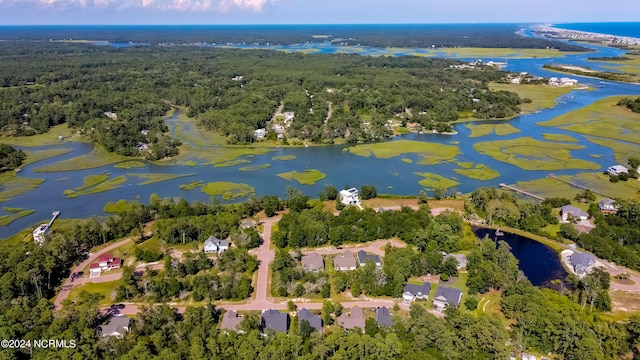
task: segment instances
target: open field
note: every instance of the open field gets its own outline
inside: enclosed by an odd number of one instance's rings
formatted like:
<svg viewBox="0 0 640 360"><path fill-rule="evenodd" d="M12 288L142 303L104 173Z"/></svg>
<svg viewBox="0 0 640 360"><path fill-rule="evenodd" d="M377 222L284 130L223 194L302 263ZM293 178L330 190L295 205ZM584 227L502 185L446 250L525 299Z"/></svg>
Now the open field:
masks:
<svg viewBox="0 0 640 360"><path fill-rule="evenodd" d="M18 146L24 146L31 147L35 146L54 145L64 144L64 143L69 141L80 142L90 142L90 140L81 136L74 135L75 130L68 128L67 124L61 124L50 128L48 132L41 134L30 136L6 137L0 137L0 143ZM59 136L63 136L63 140L59 140Z"/></svg>
<svg viewBox="0 0 640 360"><path fill-rule="evenodd" d="M588 187L592 190L608 195L614 198L620 198L640 200L640 181L632 179L625 182L611 183L608 176L601 173L582 172L572 176L559 176L559 178ZM530 181L516 183L516 188L544 197L560 197L572 199L582 190L574 188L567 184L557 180L549 178L543 178Z"/></svg>
<svg viewBox="0 0 640 360"><path fill-rule="evenodd" d="M563 142L579 142L579 140L574 137L570 135L565 134L561 134L543 133L542 135L545 140Z"/></svg>
<svg viewBox="0 0 640 360"><path fill-rule="evenodd" d="M443 177L437 174L431 173L426 173L414 172L414 174L425 178L421 180L418 183L423 186L427 189L431 190L440 189L445 189L449 188L454 187L460 184L459 182Z"/></svg>
<svg viewBox="0 0 640 360"><path fill-rule="evenodd" d="M318 181L326 177L327 175L315 169L308 169L303 171L294 171L281 173L277 174L277 176L289 181L294 180L303 185L314 185Z"/></svg>
<svg viewBox="0 0 640 360"><path fill-rule="evenodd" d="M197 174L140 174L129 173L127 176L140 178L145 180L137 185L146 185L160 182L179 178L193 176Z"/></svg>
<svg viewBox="0 0 640 360"><path fill-rule="evenodd" d="M116 293L117 288L122 283L119 281L109 281L111 282L95 283L85 283L81 285L75 287L71 289L68 296L68 300L75 301L79 300L81 291L85 291L91 293L97 293L103 296L103 299L100 300L98 304L100 306L107 306L111 304L115 303Z"/></svg>
<svg viewBox="0 0 640 360"><path fill-rule="evenodd" d="M52 148L54 149L38 150L32 151L27 149L25 152L27 156L26 161L25 159L24 165L32 164L33 163L47 159L63 155L69 153L74 150L67 148Z"/></svg>
<svg viewBox="0 0 640 360"><path fill-rule="evenodd" d="M633 143L640 144L640 114L633 112L627 108L615 105L624 97L635 97L632 95L627 96L618 96L608 97L597 101L587 106L559 116L548 121L536 123L542 126L556 127L582 134L625 141Z"/></svg>
<svg viewBox="0 0 640 360"><path fill-rule="evenodd" d="M640 297L637 293L633 293L622 291L611 291L609 292L611 299L613 312L603 315L604 318L613 321L620 321L626 319L631 315L635 313L640 313Z"/></svg>
<svg viewBox="0 0 640 360"><path fill-rule="evenodd" d="M484 136L489 135L494 133L499 136L504 136L517 133L521 131L508 123L504 123L502 124L467 124L464 126L471 130L471 135L468 136L472 138Z"/></svg>
<svg viewBox="0 0 640 360"><path fill-rule="evenodd" d="M128 158L117 154L108 152L99 146L95 146L93 150L88 154L61 161L38 168L33 171L38 172L60 172L95 168L127 160Z"/></svg>
<svg viewBox="0 0 640 360"><path fill-rule="evenodd" d="M286 161L295 159L297 157L294 155L283 155L281 156L276 156L271 159L274 160Z"/></svg>
<svg viewBox="0 0 640 360"><path fill-rule="evenodd" d="M527 98L533 101L530 103L525 103L519 104L523 113L531 113L542 109L555 107L556 103L556 99L568 93L577 89L576 87L562 87L552 86L545 84L513 84L492 83L488 84L491 90L501 90L515 92L522 98Z"/></svg>
<svg viewBox="0 0 640 360"><path fill-rule="evenodd" d="M436 164L445 161L454 159L460 152L459 147L457 146L409 140L400 140L396 141L377 143L356 145L348 148L346 150L356 155L367 157L372 155L378 158L383 158L383 159L396 157L405 154L413 153L419 155L422 159L417 163L426 165L431 164Z"/></svg>
<svg viewBox="0 0 640 360"><path fill-rule="evenodd" d="M634 156L640 156L640 145L618 141L614 140L595 137L586 137L588 141L603 146L607 147L613 150L615 154L615 158L618 163L626 165L629 157Z"/></svg>
<svg viewBox="0 0 640 360"><path fill-rule="evenodd" d="M28 210L20 208L6 208L6 207L2 209L11 214L4 215L0 215L0 226L5 226L22 217L27 216L35 212L35 210Z"/></svg>
<svg viewBox="0 0 640 360"><path fill-rule="evenodd" d="M124 161L113 166L116 168L127 169L145 167L146 165L144 162L136 160L131 160L129 161Z"/></svg>
<svg viewBox="0 0 640 360"><path fill-rule="evenodd" d="M126 182L126 177L122 175L111 179L109 174L100 174L98 175L89 175L84 178L83 185L73 190L65 190L64 193L68 198L75 198L79 196L112 190L119 187L122 183Z"/></svg>
<svg viewBox="0 0 640 360"><path fill-rule="evenodd" d="M262 165L258 165L242 167L238 168L238 170L243 171L254 171L271 167L271 164L260 164Z"/></svg>
<svg viewBox="0 0 640 360"><path fill-rule="evenodd" d="M227 182L212 182L202 185L201 191L206 194L212 196L221 196L225 200L233 200L239 198L245 197L255 193L255 189L251 186L246 184Z"/></svg>
<svg viewBox="0 0 640 360"><path fill-rule="evenodd" d="M472 179L483 180L488 180L496 178L500 176L499 172L486 165L482 164L477 164L474 168L470 168L454 169L453 171L458 174L465 176Z"/></svg>
<svg viewBox="0 0 640 360"><path fill-rule="evenodd" d="M8 172L0 173L0 202L8 201L10 199L23 193L36 188L45 181L42 179L19 177L15 172L10 171Z"/></svg>
<svg viewBox="0 0 640 360"><path fill-rule="evenodd" d="M601 168L598 164L580 159L572 158L569 150L576 150L584 148L586 146L574 144L562 144L546 142L534 139L530 137L522 137L516 139L477 143L472 147L478 152L492 157L497 160L505 162L519 167L525 170L549 170L572 169L584 169L595 170Z"/></svg>

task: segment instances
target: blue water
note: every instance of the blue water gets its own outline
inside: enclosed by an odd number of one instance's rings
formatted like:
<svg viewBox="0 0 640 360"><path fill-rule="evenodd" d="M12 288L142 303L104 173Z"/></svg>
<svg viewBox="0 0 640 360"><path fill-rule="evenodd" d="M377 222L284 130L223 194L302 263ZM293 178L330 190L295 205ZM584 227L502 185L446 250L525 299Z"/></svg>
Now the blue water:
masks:
<svg viewBox="0 0 640 360"><path fill-rule="evenodd" d="M554 24L554 26L559 28L573 30L605 34L640 38L640 22L607 22L603 23L581 23L559 24ZM640 6L636 9L636 13L640 14Z"/></svg>

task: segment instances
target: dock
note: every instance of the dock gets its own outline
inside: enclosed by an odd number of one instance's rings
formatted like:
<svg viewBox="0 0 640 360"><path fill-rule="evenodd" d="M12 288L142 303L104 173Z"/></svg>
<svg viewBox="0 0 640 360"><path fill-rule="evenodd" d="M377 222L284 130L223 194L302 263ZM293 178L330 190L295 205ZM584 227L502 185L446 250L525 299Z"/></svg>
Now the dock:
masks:
<svg viewBox="0 0 640 360"><path fill-rule="evenodd" d="M538 200L543 201L546 199L544 198L539 196L511 186L507 185L503 183L498 184L501 188L505 188L509 190L513 191L517 193L522 194L535 199Z"/></svg>
<svg viewBox="0 0 640 360"><path fill-rule="evenodd" d="M599 195L608 198L613 198L613 197L597 191L595 191L585 186L570 182L559 178L553 174L549 174L548 177L549 178L562 182L571 186L572 187L577 188L583 190L588 190L597 195Z"/></svg>

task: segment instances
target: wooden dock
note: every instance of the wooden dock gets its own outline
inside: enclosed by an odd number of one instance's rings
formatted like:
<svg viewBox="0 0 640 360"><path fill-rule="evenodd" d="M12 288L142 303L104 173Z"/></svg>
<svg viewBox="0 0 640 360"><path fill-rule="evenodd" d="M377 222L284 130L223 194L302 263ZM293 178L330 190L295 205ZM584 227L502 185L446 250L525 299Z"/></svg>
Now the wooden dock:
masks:
<svg viewBox="0 0 640 360"><path fill-rule="evenodd" d="M546 200L544 198L534 194L521 190L511 186L507 185L503 183L498 184L501 188L505 188L512 191L525 195L538 200L542 201Z"/></svg>
<svg viewBox="0 0 640 360"><path fill-rule="evenodd" d="M548 177L553 179L567 184L571 186L572 187L577 188L583 190L588 190L597 195L599 195L608 198L612 198L612 197L597 191L595 191L589 188L588 187L573 183L569 181L564 180L557 177L553 174L549 174Z"/></svg>

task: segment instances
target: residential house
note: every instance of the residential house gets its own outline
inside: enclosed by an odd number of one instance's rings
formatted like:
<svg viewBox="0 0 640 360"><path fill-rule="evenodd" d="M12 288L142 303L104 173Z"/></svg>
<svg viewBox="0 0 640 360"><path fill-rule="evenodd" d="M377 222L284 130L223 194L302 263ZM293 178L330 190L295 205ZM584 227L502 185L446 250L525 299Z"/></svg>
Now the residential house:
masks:
<svg viewBox="0 0 640 360"><path fill-rule="evenodd" d="M346 190L342 190L339 192L341 204L342 203L346 205L351 205L351 204L355 205L359 204L358 191L356 188L351 188Z"/></svg>
<svg viewBox="0 0 640 360"><path fill-rule="evenodd" d="M379 326L384 326L389 327L393 326L393 322L391 319L391 315L389 309L386 307L377 307L376 310L376 321Z"/></svg>
<svg viewBox="0 0 640 360"><path fill-rule="evenodd" d="M444 310L448 306L459 306L462 296L462 291L459 289L452 288L445 286L440 285L436 290L433 302L435 311L440 311Z"/></svg>
<svg viewBox="0 0 640 360"><path fill-rule="evenodd" d="M560 86L575 86L578 84L578 80L577 79L562 77L564 78L560 78Z"/></svg>
<svg viewBox="0 0 640 360"><path fill-rule="evenodd" d="M123 260L120 258L116 258L113 254L109 253L105 253L98 258L98 264L101 270L102 271L106 271L120 268L122 266Z"/></svg>
<svg viewBox="0 0 640 360"><path fill-rule="evenodd" d="M238 315L235 311L230 310L225 312L221 324L221 330L226 331L235 331L239 333L244 332L241 330L239 330L239 326L243 319L243 317Z"/></svg>
<svg viewBox="0 0 640 360"><path fill-rule="evenodd" d="M573 268L574 272L580 277L584 276L589 273L596 263L596 259L595 256L589 253L586 253L575 251L571 255L569 259Z"/></svg>
<svg viewBox="0 0 640 360"><path fill-rule="evenodd" d="M99 331L102 337L109 337L113 336L121 338L130 330L131 322L131 318L124 316L113 316L107 324L99 326Z"/></svg>
<svg viewBox="0 0 640 360"><path fill-rule="evenodd" d="M101 266L97 263L94 263L90 265L90 272L89 277L92 278L99 277L101 274L102 270Z"/></svg>
<svg viewBox="0 0 640 360"><path fill-rule="evenodd" d="M113 112L109 111L105 112L104 111L104 115L113 120L117 120L117 114Z"/></svg>
<svg viewBox="0 0 640 360"><path fill-rule="evenodd" d="M333 261L334 263L334 268L337 270L344 271L355 270L357 266L355 258L352 252L347 249L344 253L336 256Z"/></svg>
<svg viewBox="0 0 640 360"><path fill-rule="evenodd" d="M324 270L324 262L323 258L320 254L312 253L313 254L304 255L301 260L303 269L306 271L316 272Z"/></svg>
<svg viewBox="0 0 640 360"><path fill-rule="evenodd" d="M256 227L256 223L254 220L250 219L243 219L240 224L240 227L243 228L254 228Z"/></svg>
<svg viewBox="0 0 640 360"><path fill-rule="evenodd" d="M204 249L205 253L221 253L225 251L229 248L229 241L227 240L221 240L216 237L212 235L205 241L204 245Z"/></svg>
<svg viewBox="0 0 640 360"><path fill-rule="evenodd" d="M264 333L267 329L271 329L276 332L282 332L287 333L289 326L289 315L273 309L272 309L262 311L261 328Z"/></svg>
<svg viewBox="0 0 640 360"><path fill-rule="evenodd" d="M357 252L357 257L359 267L360 266L364 266L368 260L369 261L370 261L374 263L374 264L377 268L381 268L382 267L382 263L378 255L372 254L368 254L363 250L361 250Z"/></svg>
<svg viewBox="0 0 640 360"><path fill-rule="evenodd" d="M258 139L262 139L266 137L266 129L262 128L263 129L259 129L255 130L255 137Z"/></svg>
<svg viewBox="0 0 640 360"><path fill-rule="evenodd" d="M601 212L615 214L619 208L615 205L615 201L611 199L607 198L603 198L598 204L598 206Z"/></svg>
<svg viewBox="0 0 640 360"><path fill-rule="evenodd" d="M351 330L357 328L364 330L365 326L365 318L362 310L359 306L355 305L351 308L350 314L348 315L345 313L341 314L337 319L338 326L342 326L345 330Z"/></svg>
<svg viewBox="0 0 640 360"><path fill-rule="evenodd" d="M628 175L628 168L622 165L612 165L614 166L610 166L607 170L608 174L612 176L618 176L622 174L623 173L627 173Z"/></svg>
<svg viewBox="0 0 640 360"><path fill-rule="evenodd" d="M283 114L285 123L287 123L293 120L295 116L295 112L284 112Z"/></svg>
<svg viewBox="0 0 640 360"><path fill-rule="evenodd" d="M304 308L298 311L298 323L299 329L303 321L308 321L310 326L316 330L321 333L323 329L322 326L322 321L320 316L311 313L308 309Z"/></svg>
<svg viewBox="0 0 640 360"><path fill-rule="evenodd" d="M576 218L580 220L587 220L589 215L584 211L580 209L570 205L566 205L561 207L561 217L563 222L567 222L569 221L569 217Z"/></svg>
<svg viewBox="0 0 640 360"><path fill-rule="evenodd" d="M467 259L465 254L445 254L444 257L445 261L448 258L455 258L458 264L457 268L460 269L465 268L467 264Z"/></svg>
<svg viewBox="0 0 640 360"><path fill-rule="evenodd" d="M35 242L41 245L43 244L50 229L50 226L47 224L40 224L33 232L33 237Z"/></svg>
<svg viewBox="0 0 640 360"><path fill-rule="evenodd" d="M431 283L427 282L423 282L421 285L413 284L408 283L404 286L402 295L404 302L408 302L412 301L416 299L428 299L431 289Z"/></svg>

